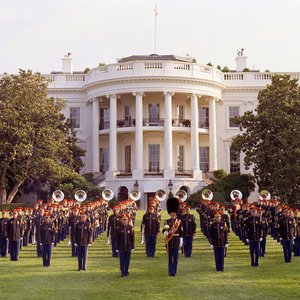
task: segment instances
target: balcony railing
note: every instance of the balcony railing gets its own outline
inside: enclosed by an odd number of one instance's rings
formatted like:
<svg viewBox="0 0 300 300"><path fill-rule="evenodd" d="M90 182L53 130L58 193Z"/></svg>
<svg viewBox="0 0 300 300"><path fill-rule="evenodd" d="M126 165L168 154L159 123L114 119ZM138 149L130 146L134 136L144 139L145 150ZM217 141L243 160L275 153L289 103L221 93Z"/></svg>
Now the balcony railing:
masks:
<svg viewBox="0 0 300 300"><path fill-rule="evenodd" d="M100 122L99 125L99 130L109 129L110 127L110 122L108 121L104 121L106 122Z"/></svg>
<svg viewBox="0 0 300 300"><path fill-rule="evenodd" d="M119 170L116 172L116 176L119 177L132 177L132 170Z"/></svg>
<svg viewBox="0 0 300 300"><path fill-rule="evenodd" d="M118 128L127 127L135 127L135 119L129 119L125 120L125 119L123 120L117 120L117 126Z"/></svg>
<svg viewBox="0 0 300 300"><path fill-rule="evenodd" d="M143 121L143 126L164 126L164 119L148 119L144 118Z"/></svg>
<svg viewBox="0 0 300 300"><path fill-rule="evenodd" d="M156 170L151 170L147 169L149 170L144 170L144 177L163 177L163 173L164 174L162 169Z"/></svg>
<svg viewBox="0 0 300 300"><path fill-rule="evenodd" d="M193 174L192 170L175 170L175 176L178 177L192 177L193 175Z"/></svg>
<svg viewBox="0 0 300 300"><path fill-rule="evenodd" d="M191 123L190 119L172 119L172 126L175 127L191 127Z"/></svg>
<svg viewBox="0 0 300 300"><path fill-rule="evenodd" d="M199 120L198 124L198 128L207 129L209 129L209 120L203 121L204 120Z"/></svg>

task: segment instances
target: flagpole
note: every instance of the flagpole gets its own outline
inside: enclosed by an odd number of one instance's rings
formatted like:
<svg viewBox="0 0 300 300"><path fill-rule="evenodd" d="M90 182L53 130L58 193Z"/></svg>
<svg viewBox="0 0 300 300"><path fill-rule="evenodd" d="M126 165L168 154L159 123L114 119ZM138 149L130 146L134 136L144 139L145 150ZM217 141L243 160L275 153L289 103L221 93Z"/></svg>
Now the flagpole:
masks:
<svg viewBox="0 0 300 300"><path fill-rule="evenodd" d="M157 14L158 16L157 4L155 4L154 15L155 13L155 33L154 46L155 46L154 52L156 55L157 45Z"/></svg>

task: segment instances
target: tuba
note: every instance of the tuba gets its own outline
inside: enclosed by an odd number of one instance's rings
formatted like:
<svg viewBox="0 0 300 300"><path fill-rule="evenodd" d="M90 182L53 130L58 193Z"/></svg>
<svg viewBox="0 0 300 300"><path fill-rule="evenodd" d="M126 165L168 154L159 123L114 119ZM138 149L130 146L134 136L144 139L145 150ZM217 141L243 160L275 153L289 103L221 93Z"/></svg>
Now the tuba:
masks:
<svg viewBox="0 0 300 300"><path fill-rule="evenodd" d="M60 202L64 199L64 193L60 190L55 190L52 195L52 198L55 200L53 201Z"/></svg>
<svg viewBox="0 0 300 300"><path fill-rule="evenodd" d="M182 201L186 201L187 197L187 192L183 190L180 190L176 192L175 197L182 200Z"/></svg>
<svg viewBox="0 0 300 300"><path fill-rule="evenodd" d="M109 201L113 199L114 195L113 191L109 189L104 189L106 190L103 190L102 194L102 198L107 201Z"/></svg>
<svg viewBox="0 0 300 300"><path fill-rule="evenodd" d="M205 189L203 190L201 195L204 200L209 200L210 202L213 198L213 193L212 191L208 189Z"/></svg>
<svg viewBox="0 0 300 300"><path fill-rule="evenodd" d="M130 193L129 198L135 201L138 201L141 197L141 192L138 190L132 190Z"/></svg>
<svg viewBox="0 0 300 300"><path fill-rule="evenodd" d="M75 198L78 202L82 202L86 200L87 196L87 193L83 190L77 190L75 193L74 198L75 196Z"/></svg>
<svg viewBox="0 0 300 300"><path fill-rule="evenodd" d="M269 191L265 190L262 190L259 194L259 199L262 200L269 200L271 199L271 195Z"/></svg>
<svg viewBox="0 0 300 300"><path fill-rule="evenodd" d="M156 199L160 200L158 201L163 201L165 200L167 196L165 191L162 189L160 189L156 191L155 195Z"/></svg>
<svg viewBox="0 0 300 300"><path fill-rule="evenodd" d="M233 190L232 192L231 190L230 196L233 201L237 199L240 199L241 200L243 196L241 192L238 190Z"/></svg>

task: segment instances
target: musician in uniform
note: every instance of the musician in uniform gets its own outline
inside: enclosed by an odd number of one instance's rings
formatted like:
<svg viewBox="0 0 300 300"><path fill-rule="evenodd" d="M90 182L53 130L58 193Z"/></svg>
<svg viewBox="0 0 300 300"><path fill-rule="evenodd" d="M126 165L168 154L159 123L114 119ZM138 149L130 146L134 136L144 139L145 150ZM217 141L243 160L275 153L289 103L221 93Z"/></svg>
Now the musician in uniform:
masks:
<svg viewBox="0 0 300 300"><path fill-rule="evenodd" d="M249 244L251 261L251 266L257 267L259 263L259 244L261 240L262 242L262 233L261 222L260 217L257 216L257 209L255 206L251 206L250 211L251 215L250 216L245 222L245 226L246 240Z"/></svg>
<svg viewBox="0 0 300 300"><path fill-rule="evenodd" d="M41 224L40 229L40 242L42 249L43 266L46 267L50 266L51 257L52 251L52 247L54 244L56 231L54 225L51 221L51 218L49 214L44 215L44 222Z"/></svg>
<svg viewBox="0 0 300 300"><path fill-rule="evenodd" d="M39 214L35 217L33 223L35 230L35 239L36 243L37 257L42 257L42 249L40 243L41 243L40 238L40 227L41 225L44 221L44 209L42 208L39 209Z"/></svg>
<svg viewBox="0 0 300 300"><path fill-rule="evenodd" d="M75 246L77 247L78 267L78 271L82 270L86 272L87 266L88 246L92 245L92 234L93 232L92 227L89 221L87 221L87 215L83 213L82 212L80 222L77 223L75 227L75 239L76 243Z"/></svg>
<svg viewBox="0 0 300 300"><path fill-rule="evenodd" d="M214 248L216 271L224 271L224 264L225 250L228 246L228 230L226 222L223 221L221 217L223 213L219 211L215 211L214 216L214 221L211 225L209 229L210 233L209 235L210 239L210 248Z"/></svg>
<svg viewBox="0 0 300 300"><path fill-rule="evenodd" d="M147 211L143 216L141 224L142 230L142 235L143 233L145 237L146 247L146 253L147 257L153 257L155 256L156 248L156 243L158 232L159 234L160 225L157 214L154 211L154 206L149 206Z"/></svg>
<svg viewBox="0 0 300 300"><path fill-rule="evenodd" d="M291 256L292 250L293 242L295 238L295 223L294 219L290 216L289 208L285 207L283 210L283 214L282 216L275 225L275 227L278 231L278 237L282 244L283 248L284 255L284 259L286 263L290 263L292 258L292 254Z"/></svg>
<svg viewBox="0 0 300 300"><path fill-rule="evenodd" d="M9 218L8 219L8 214L6 210L3 210L2 212L2 216L0 220L0 253L1 257L5 257L7 255L8 249L8 237L7 226Z"/></svg>
<svg viewBox="0 0 300 300"><path fill-rule="evenodd" d="M129 274L129 270L131 255L131 253L134 249L134 232L133 228L129 223L129 215L127 214L122 214L121 217L121 221L118 226L117 229L116 247L119 254L120 263L120 267L121 277L127 277Z"/></svg>
<svg viewBox="0 0 300 300"><path fill-rule="evenodd" d="M120 220L120 214L119 216L120 208L119 206L114 206L113 209L113 214L109 216L108 220L107 235L107 244L111 243L112 249L112 257L118 257L117 246L116 248L117 234L117 228L119 224Z"/></svg>
<svg viewBox="0 0 300 300"><path fill-rule="evenodd" d="M68 224L70 228L70 232L69 230L70 235L70 239L72 251L72 257L77 257L77 247L74 245L76 244L75 237L75 230L76 224L80 221L79 208L74 206L72 214L69 218Z"/></svg>
<svg viewBox="0 0 300 300"><path fill-rule="evenodd" d="M181 220L177 218L177 216L179 209L179 203L177 198L169 198L167 201L167 210L171 218L165 221L164 227L162 231L165 237L165 243L168 255L168 270L169 276L176 276L177 272L178 264L178 254L179 248L181 248L183 243L182 234L182 225Z"/></svg>
<svg viewBox="0 0 300 300"><path fill-rule="evenodd" d="M18 216L18 210L14 210L12 218L8 220L7 227L8 236L9 242L9 246L10 260L13 261L18 261L19 257L20 241L23 235L23 225L22 221Z"/></svg>
<svg viewBox="0 0 300 300"><path fill-rule="evenodd" d="M295 227L295 232L294 249L294 256L300 256L300 222L299 211L297 208L295 211L294 209L294 213Z"/></svg>
<svg viewBox="0 0 300 300"><path fill-rule="evenodd" d="M182 207L182 213L181 218L182 228L183 248L183 252L185 257L191 257L192 253L192 249L193 239L196 233L196 221L194 215L190 214L190 206L186 206L188 205Z"/></svg>
<svg viewBox="0 0 300 300"><path fill-rule="evenodd" d="M264 213L262 208L258 208L258 217L260 218L261 224L262 234L260 244L259 246L260 250L260 256L265 257L266 251L266 241L267 235L269 230L268 221Z"/></svg>

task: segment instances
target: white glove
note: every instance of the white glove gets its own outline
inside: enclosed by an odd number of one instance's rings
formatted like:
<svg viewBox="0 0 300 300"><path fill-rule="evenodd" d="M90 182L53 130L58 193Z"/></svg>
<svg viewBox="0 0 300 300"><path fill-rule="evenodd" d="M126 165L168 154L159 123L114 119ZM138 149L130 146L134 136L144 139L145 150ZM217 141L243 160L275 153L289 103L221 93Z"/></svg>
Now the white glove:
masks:
<svg viewBox="0 0 300 300"><path fill-rule="evenodd" d="M71 241L69 240L67 244L68 246L71 245Z"/></svg>
<svg viewBox="0 0 300 300"><path fill-rule="evenodd" d="M168 232L166 231L164 231L164 236L165 238L168 234Z"/></svg>
<svg viewBox="0 0 300 300"><path fill-rule="evenodd" d="M228 248L228 244L225 244L225 248Z"/></svg>
<svg viewBox="0 0 300 300"><path fill-rule="evenodd" d="M262 239L264 238L260 238L260 241L264 240Z"/></svg>
<svg viewBox="0 0 300 300"><path fill-rule="evenodd" d="M282 241L282 238L280 236L279 240Z"/></svg>
<svg viewBox="0 0 300 300"><path fill-rule="evenodd" d="M77 247L77 243L74 243L74 246Z"/></svg>
<svg viewBox="0 0 300 300"><path fill-rule="evenodd" d="M213 246L214 245L210 244L210 248L213 248Z"/></svg>
<svg viewBox="0 0 300 300"><path fill-rule="evenodd" d="M118 253L119 253L119 250L114 250Z"/></svg>
<svg viewBox="0 0 300 300"><path fill-rule="evenodd" d="M40 246L42 246L42 243L40 243Z"/></svg>
<svg viewBox="0 0 300 300"><path fill-rule="evenodd" d="M93 244L89 243L91 244L88 244L88 248L89 247Z"/></svg>
<svg viewBox="0 0 300 300"><path fill-rule="evenodd" d="M249 243L249 239L246 239L246 242Z"/></svg>

